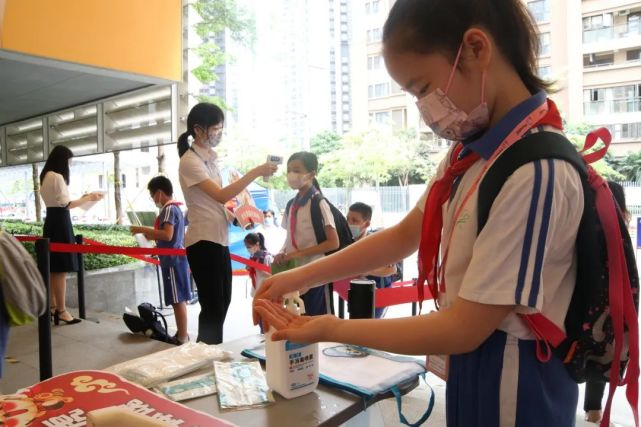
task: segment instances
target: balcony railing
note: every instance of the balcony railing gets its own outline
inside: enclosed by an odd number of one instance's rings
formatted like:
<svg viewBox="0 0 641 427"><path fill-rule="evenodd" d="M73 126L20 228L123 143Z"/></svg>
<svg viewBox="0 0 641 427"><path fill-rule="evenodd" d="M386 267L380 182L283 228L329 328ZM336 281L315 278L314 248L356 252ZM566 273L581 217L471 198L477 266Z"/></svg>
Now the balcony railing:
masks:
<svg viewBox="0 0 641 427"><path fill-rule="evenodd" d="M641 35L641 25L631 25L625 24L623 25L615 25L615 26L586 30L583 31L583 43L586 44L595 43L612 40L622 39Z"/></svg>
<svg viewBox="0 0 641 427"><path fill-rule="evenodd" d="M641 97L637 97L635 98L630 98L613 100L595 101L588 101L584 102L584 115L588 116L604 114L611 114L635 112L641 112Z"/></svg>

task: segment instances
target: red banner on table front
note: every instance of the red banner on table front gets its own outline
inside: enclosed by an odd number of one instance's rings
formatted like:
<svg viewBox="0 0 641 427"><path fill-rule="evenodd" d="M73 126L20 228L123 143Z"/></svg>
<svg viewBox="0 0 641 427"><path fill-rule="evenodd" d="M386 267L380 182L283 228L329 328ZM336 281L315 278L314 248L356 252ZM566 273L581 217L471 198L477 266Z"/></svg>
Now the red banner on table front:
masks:
<svg viewBox="0 0 641 427"><path fill-rule="evenodd" d="M194 410L153 393L116 375L101 371L76 371L57 376L27 388L20 394L0 396L0 425L10 427L35 426L50 427L73 427L86 426L86 414L93 410L116 406L126 407L138 414L147 416L170 425L185 427L208 426L216 427L221 426L227 427L235 425L228 422ZM217 404L214 398L211 405Z"/></svg>

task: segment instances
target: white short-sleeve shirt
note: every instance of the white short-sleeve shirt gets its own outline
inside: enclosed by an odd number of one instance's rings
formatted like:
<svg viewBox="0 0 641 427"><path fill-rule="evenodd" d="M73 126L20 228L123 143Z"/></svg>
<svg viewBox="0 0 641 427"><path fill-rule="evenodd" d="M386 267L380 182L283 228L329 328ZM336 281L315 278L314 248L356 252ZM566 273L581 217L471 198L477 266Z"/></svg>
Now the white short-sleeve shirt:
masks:
<svg viewBox="0 0 641 427"><path fill-rule="evenodd" d="M486 163L485 159L479 159L461 178L450 201L445 203L443 209L444 221L441 254L449 248L444 274L446 288L439 293L439 301L442 307L447 307L458 297L481 304L516 305L516 310L505 318L499 329L521 339L533 339L529 327L516 315L539 312L564 330L564 320L575 284L576 274L575 242L583 210L583 192L580 177L572 165L560 160L545 159L529 163L521 167L507 180L494 202L483 230L479 234L477 227L477 193L473 193L455 224L453 216ZM450 160L452 149L439 167L436 179L442 176ZM416 206L423 212L429 187Z"/></svg>
<svg viewBox="0 0 641 427"><path fill-rule="evenodd" d="M196 243L201 240L210 241L228 247L228 223L224 205L212 198L197 185L209 179L222 187L222 180L217 161L217 155L212 149L203 149L194 144L180 159L179 168L179 179L187 207L188 226L185 238L185 246L187 247Z"/></svg>
<svg viewBox="0 0 641 427"><path fill-rule="evenodd" d="M52 171L46 173L40 188L40 194L44 202L46 207L67 207L71 201L68 187L62 175Z"/></svg>
<svg viewBox="0 0 641 427"><path fill-rule="evenodd" d="M319 243L316 238L312 222L311 211L311 198L305 204L298 209L296 217L297 218L295 240L299 249L304 249L318 245ZM329 226L336 228L332 212L327 201L323 199L319 204L324 226ZM282 220L282 227L287 230L287 236L285 242L284 249L286 253L296 250L292 243L291 226L287 211ZM312 256L298 259L299 265L303 265L325 256L322 254Z"/></svg>

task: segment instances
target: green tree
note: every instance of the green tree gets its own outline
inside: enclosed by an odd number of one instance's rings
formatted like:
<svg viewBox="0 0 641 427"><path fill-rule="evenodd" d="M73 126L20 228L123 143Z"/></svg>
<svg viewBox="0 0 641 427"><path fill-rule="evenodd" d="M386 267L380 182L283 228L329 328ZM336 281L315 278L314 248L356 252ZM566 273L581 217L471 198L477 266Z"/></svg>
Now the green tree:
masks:
<svg viewBox="0 0 641 427"><path fill-rule="evenodd" d="M641 150L640 152L632 153L624 157L616 159L611 159L610 162L612 166L621 176L621 180L641 182Z"/></svg>
<svg viewBox="0 0 641 427"><path fill-rule="evenodd" d="M201 64L192 70L192 74L203 84L210 84L218 79L215 68L220 65L231 60L231 56L211 39L216 35L227 31L233 40L247 47L252 47L255 40L255 23L252 15L234 0L196 0L191 4L202 20L194 25L195 32L203 40L202 44L194 49L201 60ZM203 95L197 95L198 100L202 102L211 102L221 105L226 106L224 101L218 97Z"/></svg>
<svg viewBox="0 0 641 427"><path fill-rule="evenodd" d="M330 130L325 131L321 132L311 138L310 143L310 151L319 156L320 156L340 149L342 145L341 140L341 136L335 132Z"/></svg>

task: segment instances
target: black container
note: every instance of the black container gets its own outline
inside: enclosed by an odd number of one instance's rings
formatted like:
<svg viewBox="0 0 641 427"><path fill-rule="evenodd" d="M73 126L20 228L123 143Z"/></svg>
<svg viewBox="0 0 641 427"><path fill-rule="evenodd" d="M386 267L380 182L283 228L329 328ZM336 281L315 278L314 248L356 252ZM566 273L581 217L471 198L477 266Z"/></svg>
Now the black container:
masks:
<svg viewBox="0 0 641 427"><path fill-rule="evenodd" d="M350 288L348 292L348 303L349 319L367 319L375 317L374 302L376 285L373 280L361 279L355 279L350 282Z"/></svg>

